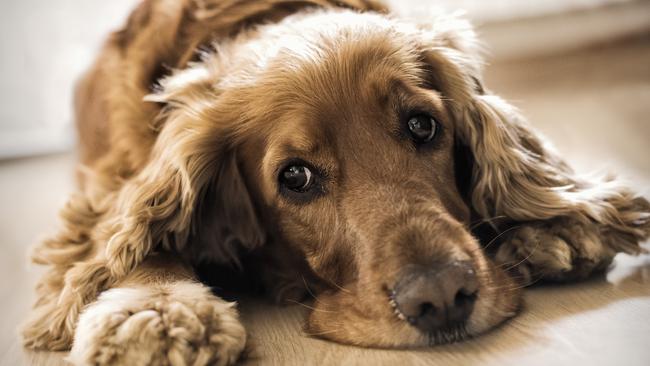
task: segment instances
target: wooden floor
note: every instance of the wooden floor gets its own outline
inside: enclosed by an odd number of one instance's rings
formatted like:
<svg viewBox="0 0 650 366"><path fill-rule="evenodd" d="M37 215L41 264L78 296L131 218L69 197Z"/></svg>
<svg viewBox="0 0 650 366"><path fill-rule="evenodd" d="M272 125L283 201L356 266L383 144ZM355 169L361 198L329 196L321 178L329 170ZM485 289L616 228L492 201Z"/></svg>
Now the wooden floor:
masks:
<svg viewBox="0 0 650 366"><path fill-rule="evenodd" d="M243 318L249 332L252 352L247 363L269 365L451 365L650 365L650 255L634 257L620 255L608 275L577 284L532 288L526 292L526 306L520 316L489 334L464 343L419 350L398 351L365 349L339 345L307 337L300 331L306 309L299 306L280 308L255 300L242 301ZM650 197L650 35L640 39L581 52L532 61L493 65L488 68L487 85L516 103L581 172L595 169L615 171L627 177L633 185ZM56 212L72 188L73 156L69 154L0 163L0 327L0 365L63 365L62 354L25 352L21 347L16 329L26 314L32 298L32 286L41 269L28 266L26 256L28 246L56 228Z"/></svg>

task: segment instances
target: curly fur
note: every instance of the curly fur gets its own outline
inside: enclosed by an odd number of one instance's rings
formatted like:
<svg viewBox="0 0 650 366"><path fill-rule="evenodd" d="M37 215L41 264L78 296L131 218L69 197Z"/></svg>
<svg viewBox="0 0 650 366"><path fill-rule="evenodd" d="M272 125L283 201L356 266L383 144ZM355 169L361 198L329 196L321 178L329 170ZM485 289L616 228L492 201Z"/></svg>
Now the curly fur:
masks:
<svg viewBox="0 0 650 366"><path fill-rule="evenodd" d="M384 292L405 265L434 258L470 259L479 272L482 291L465 331L476 335L515 315L519 302L518 284L504 273L503 266L512 267L525 283L537 277L558 280L580 279L606 267L617 252L637 253L650 233L650 204L611 178L599 180L578 177L508 103L484 89L481 83L482 58L470 23L455 17L442 17L419 27L385 15L386 9L375 1L283 0L245 1L145 0L136 8L123 29L111 35L94 66L78 84L75 104L81 142L80 188L62 211L63 226L59 234L35 248L34 261L51 267L39 283L33 317L24 329L25 344L35 349L72 350L70 360L78 364L229 364L236 361L246 341L235 310L197 281L192 267L202 263L231 264L254 272L279 293L294 293L296 278L307 278L319 297L307 326L311 333L350 344L393 347L429 344L448 335L423 335L393 317ZM430 162L414 158L411 151L382 138L375 128L356 131L394 112L377 109L425 100L437 110L447 132ZM276 170L288 151L308 151L341 186L330 190L342 197L335 203L315 203L316 209L299 209L277 197ZM502 216L517 224L491 258L481 251L480 240L469 232L470 218L484 220ZM455 148L463 148L470 159L468 183L454 176ZM407 182L394 178L404 169L412 174ZM296 115L331 124L297 121ZM467 198L455 186L468 184ZM382 171L367 170L368 166L382 166ZM178 255L159 259L165 251Z"/></svg>

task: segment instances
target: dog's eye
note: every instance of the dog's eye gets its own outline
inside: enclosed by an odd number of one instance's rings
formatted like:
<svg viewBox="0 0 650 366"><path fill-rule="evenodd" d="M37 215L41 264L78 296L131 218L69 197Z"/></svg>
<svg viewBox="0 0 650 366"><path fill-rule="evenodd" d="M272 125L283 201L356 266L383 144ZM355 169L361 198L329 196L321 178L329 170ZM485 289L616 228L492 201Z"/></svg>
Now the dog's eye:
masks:
<svg viewBox="0 0 650 366"><path fill-rule="evenodd" d="M286 168L281 172L280 177L280 182L287 188L293 191L300 192L305 192L309 190L313 183L313 175L310 169L304 166L298 165L291 165Z"/></svg>
<svg viewBox="0 0 650 366"><path fill-rule="evenodd" d="M424 114L417 114L410 117L408 121L408 128L413 139L418 143L425 143L431 141L435 137L437 130L437 124L436 120L432 117L428 115Z"/></svg>

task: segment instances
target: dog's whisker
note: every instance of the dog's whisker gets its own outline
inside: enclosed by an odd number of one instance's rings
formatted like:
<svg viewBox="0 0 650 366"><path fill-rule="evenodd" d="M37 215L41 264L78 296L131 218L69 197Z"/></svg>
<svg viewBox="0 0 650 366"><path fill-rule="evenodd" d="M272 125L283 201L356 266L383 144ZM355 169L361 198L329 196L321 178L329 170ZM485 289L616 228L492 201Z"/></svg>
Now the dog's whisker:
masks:
<svg viewBox="0 0 650 366"><path fill-rule="evenodd" d="M305 288L310 296L311 296L316 300L318 300L316 296L311 290L308 285L306 280L302 274L301 276L302 280L305 286Z"/></svg>
<svg viewBox="0 0 650 366"><path fill-rule="evenodd" d="M533 285L543 280L543 277L539 276L537 276L534 280L529 283L526 283L513 287L512 290L517 290L532 286Z"/></svg>
<svg viewBox="0 0 650 366"><path fill-rule="evenodd" d="M469 228L470 231L474 230L475 228L486 222L488 222L491 224L493 220L504 218L507 218L507 216L503 215L498 215L500 216L496 216L489 218L483 218L478 220L471 224L470 223L471 226Z"/></svg>
<svg viewBox="0 0 650 366"><path fill-rule="evenodd" d="M488 248L497 240L501 237L509 232L519 228L523 226L524 225L517 225L512 227L511 227L499 233L493 238L485 245L475 249L469 251L470 254L476 254L483 255ZM497 216L494 218L505 217L503 216Z"/></svg>
<svg viewBox="0 0 650 366"><path fill-rule="evenodd" d="M349 290L337 284L337 283L333 281L329 282L337 288L346 293L351 294L353 293Z"/></svg>
<svg viewBox="0 0 650 366"><path fill-rule="evenodd" d="M319 312L328 313L338 314L339 312L320 309L310 306L298 301L290 299L287 299L288 302L297 304L302 306L313 311Z"/></svg>
<svg viewBox="0 0 650 366"><path fill-rule="evenodd" d="M506 271L507 271L518 266L528 260L536 251L539 246L539 241L538 241L528 255L515 264L511 266L504 269Z"/></svg>
<svg viewBox="0 0 650 366"><path fill-rule="evenodd" d="M497 286L493 286L489 288L489 291L494 292L512 291L516 291L527 286L527 285L508 284L509 285Z"/></svg>
<svg viewBox="0 0 650 366"><path fill-rule="evenodd" d="M490 286L489 291L500 291L498 292L506 291L518 291L524 288L529 287L543 280L545 278L538 273L531 273L529 277L535 279L529 282L527 276L521 274L517 276L513 274L508 275L516 281L518 281L514 284L510 284L502 286Z"/></svg>
<svg viewBox="0 0 650 366"><path fill-rule="evenodd" d="M483 247L482 249L484 250L491 246L497 239L509 232L522 227L522 225L517 225L507 229L500 233L484 246Z"/></svg>

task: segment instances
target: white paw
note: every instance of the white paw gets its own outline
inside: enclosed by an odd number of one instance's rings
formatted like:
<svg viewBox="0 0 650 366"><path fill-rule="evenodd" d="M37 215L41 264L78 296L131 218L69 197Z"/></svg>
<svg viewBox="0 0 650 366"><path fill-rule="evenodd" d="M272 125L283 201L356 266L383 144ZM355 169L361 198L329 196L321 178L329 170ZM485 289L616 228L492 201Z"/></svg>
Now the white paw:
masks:
<svg viewBox="0 0 650 366"><path fill-rule="evenodd" d="M146 287L116 288L105 292L81 314L76 328L73 347L67 360L76 365L229 365L236 362L245 346L246 336L233 303L228 303L211 294L207 288L197 283L187 281L178 283Z"/></svg>
<svg viewBox="0 0 650 366"><path fill-rule="evenodd" d="M561 218L550 221L524 224L513 232L500 246L494 260L506 270L520 274L522 283L528 283L541 278L561 281L565 280L585 278L595 271L607 268L616 253L601 241L597 226L583 223L567 218Z"/></svg>

